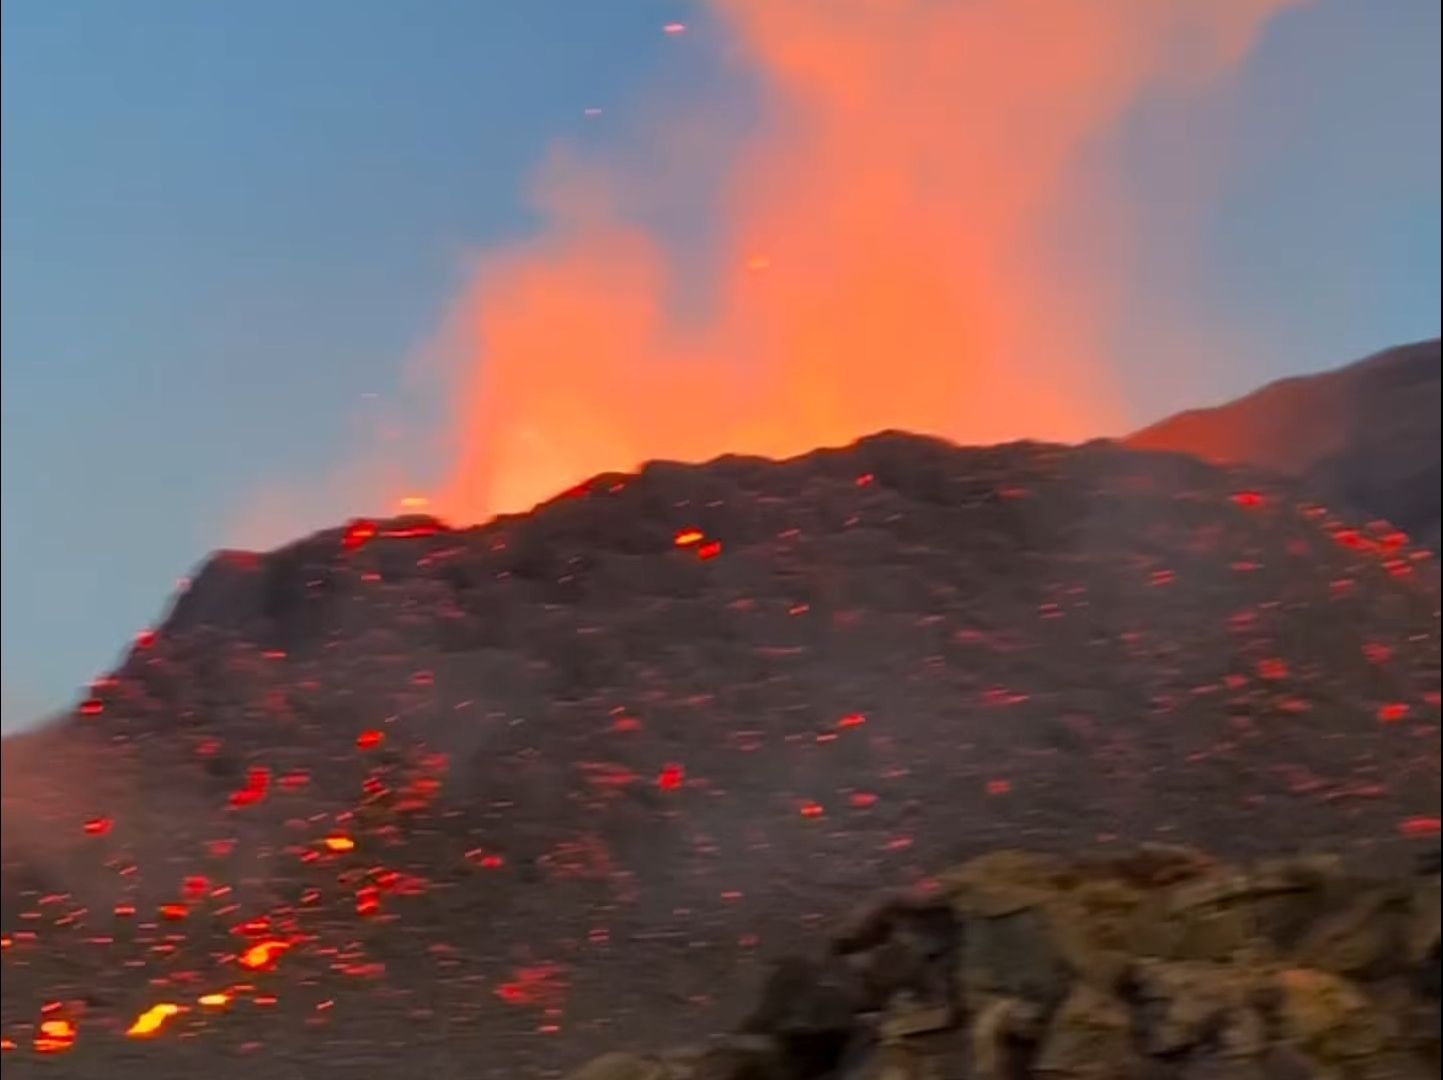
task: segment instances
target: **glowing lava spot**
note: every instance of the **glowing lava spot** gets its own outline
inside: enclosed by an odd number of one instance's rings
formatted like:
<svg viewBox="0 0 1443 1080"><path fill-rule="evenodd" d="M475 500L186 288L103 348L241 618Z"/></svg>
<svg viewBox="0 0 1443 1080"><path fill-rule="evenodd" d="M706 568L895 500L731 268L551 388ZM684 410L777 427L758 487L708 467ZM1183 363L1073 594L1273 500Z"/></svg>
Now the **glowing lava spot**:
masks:
<svg viewBox="0 0 1443 1080"><path fill-rule="evenodd" d="M695 545L704 540L704 533L697 529L688 527L678 530L674 536L673 542L676 547L685 547Z"/></svg>
<svg viewBox="0 0 1443 1080"><path fill-rule="evenodd" d="M697 547L697 555L700 560L709 560L715 558L721 554L722 550L722 545L720 541L714 540L702 544Z"/></svg>
<svg viewBox="0 0 1443 1080"><path fill-rule="evenodd" d="M139 1015L126 1031L127 1036L133 1038L147 1038L158 1032L169 1019L177 1015L182 1011L182 1007L173 1003L160 1003L150 1007Z"/></svg>
<svg viewBox="0 0 1443 1080"><path fill-rule="evenodd" d="M657 787L664 791L678 790L682 786L684 779L684 769L680 764L666 764L660 771L657 777Z"/></svg>
<svg viewBox="0 0 1443 1080"><path fill-rule="evenodd" d="M95 836L103 836L109 833L113 826L113 820L107 817L88 819L82 827L86 835Z"/></svg>
<svg viewBox="0 0 1443 1080"><path fill-rule="evenodd" d="M1407 718L1410 712L1410 707L1405 703L1388 703L1380 706L1377 711L1377 719L1382 723L1397 723Z"/></svg>
<svg viewBox="0 0 1443 1080"><path fill-rule="evenodd" d="M512 979L499 985L494 992L497 997L508 1005L536 1007L560 1005L566 989L559 966L552 964L539 964L515 969Z"/></svg>
<svg viewBox="0 0 1443 1080"><path fill-rule="evenodd" d="M209 879L202 875L187 875L182 881L182 891L187 898L194 899L199 899L205 895L210 888Z"/></svg>
<svg viewBox="0 0 1443 1080"><path fill-rule="evenodd" d="M203 1008L220 1009L227 1007L231 1001L231 995L226 992L213 992L202 995L197 999L197 1003Z"/></svg>
<svg viewBox="0 0 1443 1080"><path fill-rule="evenodd" d="M284 940L270 939L250 946L241 952L237 958L237 963L245 969L255 971L267 971L273 968L281 955L290 948L290 944Z"/></svg>
<svg viewBox="0 0 1443 1080"><path fill-rule="evenodd" d="M385 737L383 732L373 729L365 731L358 735L355 744L358 749L365 750L372 749L381 745Z"/></svg>
<svg viewBox="0 0 1443 1080"><path fill-rule="evenodd" d="M229 800L231 806L237 809L257 803L264 798L269 788L270 780L270 771L264 767L253 767L248 769L246 783L243 787L231 793Z"/></svg>
<svg viewBox="0 0 1443 1080"><path fill-rule="evenodd" d="M341 540L342 550L351 551L358 549L376 537L378 531L375 523L368 520L359 519L352 522L346 527Z"/></svg>
<svg viewBox="0 0 1443 1080"><path fill-rule="evenodd" d="M351 837L341 834L333 834L324 838L323 844L328 851L339 853L348 852L355 849L356 843Z"/></svg>
<svg viewBox="0 0 1443 1080"><path fill-rule="evenodd" d="M379 914L381 910L380 891L376 886L363 886L356 891L355 907L356 913L360 916L367 917Z"/></svg>
<svg viewBox="0 0 1443 1080"><path fill-rule="evenodd" d="M1257 663L1256 668L1258 676L1263 679L1275 681L1287 678L1289 673L1288 666L1279 658L1264 658Z"/></svg>
<svg viewBox="0 0 1443 1080"><path fill-rule="evenodd" d="M62 1018L52 1018L40 1022L32 1045L36 1053L55 1053L67 1051L73 1047L77 1036L77 1029L72 1021Z"/></svg>

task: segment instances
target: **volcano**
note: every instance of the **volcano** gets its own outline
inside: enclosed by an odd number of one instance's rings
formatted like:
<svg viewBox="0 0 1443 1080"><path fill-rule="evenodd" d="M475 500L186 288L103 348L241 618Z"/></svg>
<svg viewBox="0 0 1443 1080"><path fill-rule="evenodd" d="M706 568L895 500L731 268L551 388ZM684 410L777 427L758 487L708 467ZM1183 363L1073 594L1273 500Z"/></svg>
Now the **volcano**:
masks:
<svg viewBox="0 0 1443 1080"><path fill-rule="evenodd" d="M59 1066L75 1077L330 1076L422 1067L438 1078L552 1076L605 1048L698 1036L733 1024L771 960L821 941L835 916L879 885L919 881L942 864L1001 846L1063 851L1163 840L1237 857L1324 847L1380 868L1404 862L1439 828L1439 589L1433 554L1387 523L1347 520L1286 477L1105 443L1072 448L1026 443L979 449L894 432L782 462L738 457L600 476L529 513L462 530L425 517L353 522L268 553L220 552L70 716L4 745L4 1036L14 1077Z"/></svg>

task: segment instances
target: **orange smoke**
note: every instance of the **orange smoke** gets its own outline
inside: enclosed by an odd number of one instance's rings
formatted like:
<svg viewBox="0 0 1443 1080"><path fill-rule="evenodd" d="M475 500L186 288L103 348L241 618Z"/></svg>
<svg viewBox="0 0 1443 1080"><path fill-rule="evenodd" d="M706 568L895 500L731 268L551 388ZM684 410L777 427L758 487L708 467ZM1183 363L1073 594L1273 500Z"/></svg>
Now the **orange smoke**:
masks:
<svg viewBox="0 0 1443 1080"><path fill-rule="evenodd" d="M684 322L669 308L680 274L662 236L630 222L622 207L627 191L658 182L655 166L640 176L559 155L541 176L537 199L550 224L536 240L487 258L456 314L464 361L453 391L456 463L435 510L462 521L527 507L599 471L629 469L650 458L703 459L728 451L786 455L894 426L978 443L1025 437L1070 440L1107 430L1117 411L1103 358L1127 223L1082 159L1147 89L1163 81L1186 84L1211 77L1243 57L1269 16L1293 0L872 0L718 0L721 21L761 80L766 113L722 180L722 245L706 287L706 318ZM700 116L652 142L694 147L710 121Z"/></svg>

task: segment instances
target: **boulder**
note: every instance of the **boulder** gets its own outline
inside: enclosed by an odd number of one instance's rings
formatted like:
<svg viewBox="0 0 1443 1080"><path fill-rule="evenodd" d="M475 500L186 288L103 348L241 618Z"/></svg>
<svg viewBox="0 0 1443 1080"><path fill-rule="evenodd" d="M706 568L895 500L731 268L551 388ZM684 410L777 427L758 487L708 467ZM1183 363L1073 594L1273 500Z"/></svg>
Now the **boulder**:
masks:
<svg viewBox="0 0 1443 1080"><path fill-rule="evenodd" d="M1132 867L1126 874L1117 863L1095 863L1070 871L1058 860L1003 852L968 863L943 880L961 923L958 980L964 1003L995 996L1016 997L1050 1008L1062 1000L1073 980L1082 980L1110 992L1139 948L1162 947L1164 911L1137 882L1166 868L1169 879L1179 872L1180 856L1168 862L1156 857L1151 868Z"/></svg>
<svg viewBox="0 0 1443 1080"><path fill-rule="evenodd" d="M1146 1064L1134 1048L1130 1017L1126 1006L1114 997L1086 984L1078 984L1051 1018L1032 1066L1036 1074L1049 1080L1125 1080L1146 1075Z"/></svg>
<svg viewBox="0 0 1443 1080"><path fill-rule="evenodd" d="M1405 959L1409 965L1425 964L1431 955L1436 960L1431 966L1435 969L1440 940L1440 914L1443 910L1440 894L1440 879L1435 876L1417 882L1409 898L1405 922L1402 931L1402 946Z"/></svg>
<svg viewBox="0 0 1443 1080"><path fill-rule="evenodd" d="M1300 965L1345 975L1382 974L1407 959L1402 947L1403 923L1407 910L1407 900L1394 888L1376 887L1355 895L1339 909L1323 916L1306 931L1292 951L1293 957Z"/></svg>
<svg viewBox="0 0 1443 1080"><path fill-rule="evenodd" d="M1024 1072L1042 1032L1042 1012L1037 1006L1017 998L997 998L980 1005L973 1018L968 1032L972 1070L976 1080L1012 1080Z"/></svg>
<svg viewBox="0 0 1443 1080"><path fill-rule="evenodd" d="M1351 1062L1381 1053L1396 1033L1356 985L1333 973L1303 968L1288 968L1274 976L1275 1023L1283 1042L1324 1064Z"/></svg>
<svg viewBox="0 0 1443 1080"><path fill-rule="evenodd" d="M1255 1057L1266 1049L1266 1032L1263 1019L1254 1006L1254 997L1259 987L1259 976L1249 967L1194 961L1163 961L1143 959L1133 966L1129 981L1139 1042L1148 1053L1159 1056L1171 1056L1207 1043L1228 1059Z"/></svg>

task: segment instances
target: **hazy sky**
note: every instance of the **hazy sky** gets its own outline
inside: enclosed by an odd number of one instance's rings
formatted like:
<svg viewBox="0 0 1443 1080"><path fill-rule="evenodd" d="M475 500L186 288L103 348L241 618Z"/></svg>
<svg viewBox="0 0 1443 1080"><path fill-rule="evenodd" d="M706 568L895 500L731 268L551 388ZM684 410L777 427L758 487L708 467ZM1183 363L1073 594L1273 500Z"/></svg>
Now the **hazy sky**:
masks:
<svg viewBox="0 0 1443 1080"><path fill-rule="evenodd" d="M6 726L62 703L158 614L174 582L232 530L241 503L278 478L327 475L372 407L401 395L406 359L436 331L479 249L524 235L536 224L522 197L525 179L556 137L625 142L624 118L650 102L697 94L735 105L728 122L745 124L749 89L699 9L683 2L260 0L239 4L6 0L3 12L3 680ZM1145 242L1131 265L1140 312L1117 333L1117 362L1131 386L1127 414L1138 423L1204 398L1222 398L1281 375L1325 366L1439 331L1439 7L1435 0L1319 0L1278 16L1242 69L1200 100L1144 102L1115 136ZM1236 351L1182 371L1158 355L1159 327L1173 317L1225 326ZM1206 186L1203 219L1185 237L1172 234L1172 200L1192 185ZM675 19L689 25L685 36L661 33Z"/></svg>

